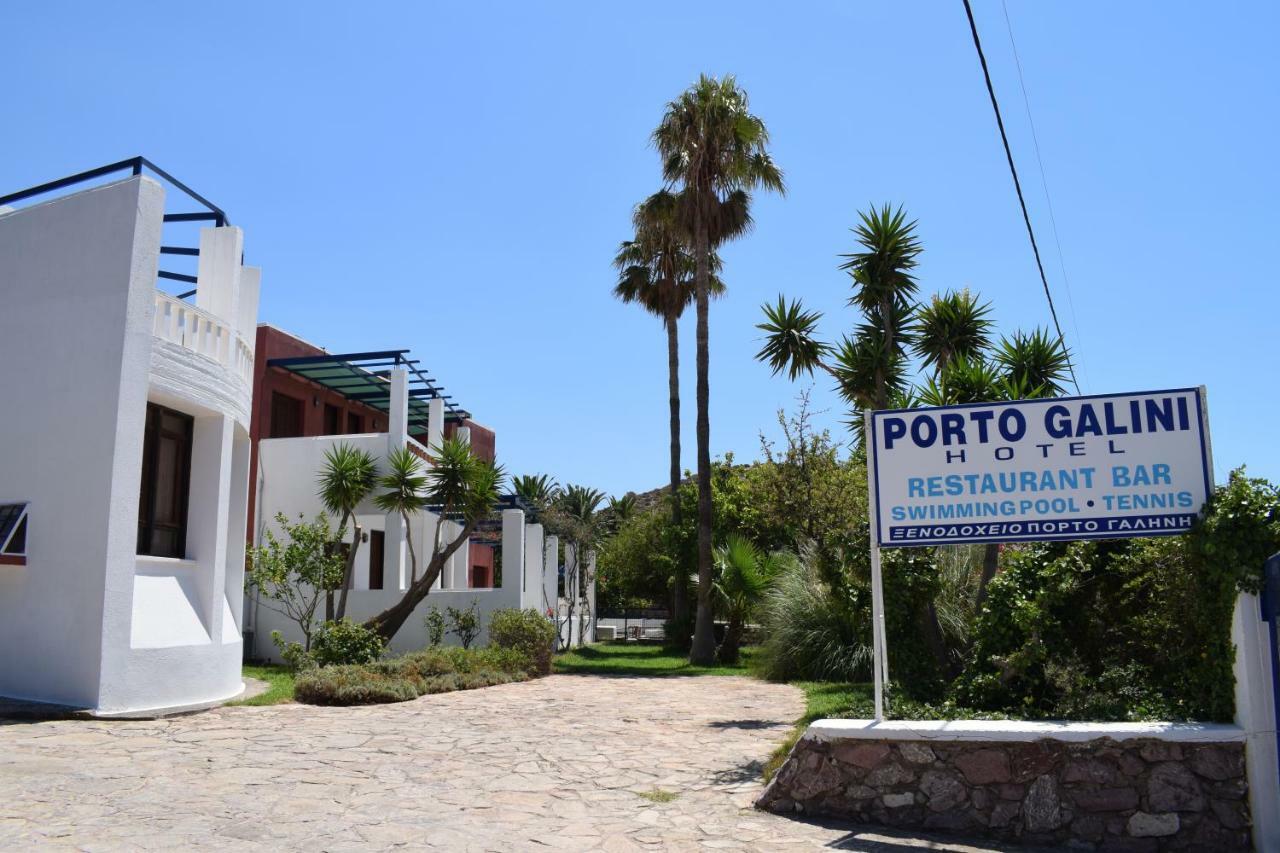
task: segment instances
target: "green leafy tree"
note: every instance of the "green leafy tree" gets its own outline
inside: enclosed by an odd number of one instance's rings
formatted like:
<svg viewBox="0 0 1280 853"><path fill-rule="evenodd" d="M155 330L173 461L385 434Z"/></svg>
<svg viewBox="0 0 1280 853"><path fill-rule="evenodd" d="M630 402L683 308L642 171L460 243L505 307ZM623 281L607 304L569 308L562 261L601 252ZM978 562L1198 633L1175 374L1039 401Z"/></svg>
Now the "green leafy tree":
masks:
<svg viewBox="0 0 1280 853"><path fill-rule="evenodd" d="M345 616L348 594L352 584L355 560L361 541L363 531L357 520L356 509L368 496L374 487L377 475L376 461L369 453L342 442L326 451L319 478L319 495L327 511L340 517L340 530L351 529L353 533L351 544L347 551L346 563L336 612L331 612L332 595L326 598L326 621L341 621Z"/></svg>
<svg viewBox="0 0 1280 853"><path fill-rule="evenodd" d="M411 515L424 510L428 503L425 496L427 478L423 473L421 459L407 448L398 448L389 455L387 461L388 470L377 480L377 485L385 491L375 496L374 503L385 512L399 514L403 522L407 546L411 563L411 582L417 580L418 560L412 537Z"/></svg>
<svg viewBox="0 0 1280 853"><path fill-rule="evenodd" d="M698 569L700 581L691 663L706 665L714 663L715 651L711 594L713 520L709 412L709 304L712 278L711 257L717 246L743 233L750 226L750 191L761 189L783 192L783 177L768 151L769 134L763 121L750 112L747 96L731 75L719 80L705 76L670 103L652 137L661 159L664 180L681 187L679 218L693 253L696 319L698 530Z"/></svg>
<svg viewBox="0 0 1280 853"><path fill-rule="evenodd" d="M328 517L322 514L309 522L300 515L298 521L292 523L283 513L277 513L274 519L283 536L279 536L269 527L264 531L264 543L249 550L245 579L246 589L259 591L261 605L284 616L299 626L304 639L302 650L309 653L316 622L316 612L322 597L342 582L345 560L337 548L338 537L331 527Z"/></svg>
<svg viewBox="0 0 1280 853"><path fill-rule="evenodd" d="M450 606L446 608L446 612L449 626L449 632L456 636L464 650L469 649L479 634L482 627L477 603L473 600L467 609L460 609Z"/></svg>
<svg viewBox="0 0 1280 853"><path fill-rule="evenodd" d="M433 465L426 474L426 505L440 507L440 516L433 539L431 556L421 577L411 583L400 600L365 623L366 627L376 631L387 643L397 633L419 603L426 598L446 563L472 534L479 523L491 514L498 500L500 487L506 475L502 468L475 455L468 442L455 438L446 438L433 453ZM443 520L455 519L461 522L461 529L455 537L445 542Z"/></svg>

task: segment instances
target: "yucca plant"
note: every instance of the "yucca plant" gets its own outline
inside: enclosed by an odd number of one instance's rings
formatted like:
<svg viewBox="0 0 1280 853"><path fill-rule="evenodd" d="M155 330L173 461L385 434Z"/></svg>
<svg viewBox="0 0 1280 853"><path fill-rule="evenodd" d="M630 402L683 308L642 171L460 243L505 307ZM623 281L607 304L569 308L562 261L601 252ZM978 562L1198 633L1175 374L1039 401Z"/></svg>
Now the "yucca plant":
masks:
<svg viewBox="0 0 1280 853"><path fill-rule="evenodd" d="M377 476L377 465L372 455L343 441L326 451L319 477L319 496L326 510L340 518L339 531L344 531L349 523L353 535L347 557L341 590L336 609L332 608L332 595L328 596L326 602L326 621L341 621L345 615L349 591L352 585L355 560L363 532L356 516L356 509L368 496L374 487Z"/></svg>
<svg viewBox="0 0 1280 853"><path fill-rule="evenodd" d="M427 502L425 495L427 479L422 470L422 460L407 448L398 448L389 455L387 461L388 470L376 481L378 486L386 490L374 497L375 504L385 512L399 514L403 520L407 547L411 564L411 583L417 580L417 558L412 536L411 515L426 508Z"/></svg>

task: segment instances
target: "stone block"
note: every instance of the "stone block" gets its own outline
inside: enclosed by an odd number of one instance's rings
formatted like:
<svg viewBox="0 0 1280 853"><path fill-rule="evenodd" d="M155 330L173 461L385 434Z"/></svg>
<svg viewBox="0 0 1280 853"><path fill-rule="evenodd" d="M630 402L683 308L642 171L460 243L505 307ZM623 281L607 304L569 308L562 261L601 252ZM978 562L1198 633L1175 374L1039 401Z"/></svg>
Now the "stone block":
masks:
<svg viewBox="0 0 1280 853"><path fill-rule="evenodd" d="M1180 827L1180 820L1178 814L1170 812L1156 814L1140 811L1134 813L1127 822L1127 831L1129 835L1136 838L1163 837L1174 835Z"/></svg>
<svg viewBox="0 0 1280 853"><path fill-rule="evenodd" d="M1244 803L1237 801L1230 801L1215 799L1210 802L1212 812L1222 826L1227 829L1235 830L1248 828L1251 824L1248 810Z"/></svg>
<svg viewBox="0 0 1280 853"><path fill-rule="evenodd" d="M867 744L863 743L853 744L846 743L835 747L832 754L836 760L865 769L870 769L876 767L888 757L891 751L889 746L877 743Z"/></svg>
<svg viewBox="0 0 1280 853"><path fill-rule="evenodd" d="M1003 828L1008 826L1021 814L1021 803L1002 800L992 808L988 824L993 828Z"/></svg>
<svg viewBox="0 0 1280 853"><path fill-rule="evenodd" d="M1009 756L1003 749L993 748L972 750L957 757L952 764L962 772L969 784L995 784L1009 782L1011 778L1011 770Z"/></svg>
<svg viewBox="0 0 1280 853"><path fill-rule="evenodd" d="M919 785L920 789L928 798L929 810L936 812L947 811L968 800L968 791L961 781L953 774L947 771L927 770L921 777Z"/></svg>
<svg viewBox="0 0 1280 853"><path fill-rule="evenodd" d="M1010 749L1012 782L1026 783L1053 770L1060 758L1060 746L1050 741L1042 740L1034 743L1020 744Z"/></svg>
<svg viewBox="0 0 1280 853"><path fill-rule="evenodd" d="M906 742L898 745L899 754L909 763L915 765L925 765L933 763L937 758L934 750L927 745L913 742Z"/></svg>
<svg viewBox="0 0 1280 853"><path fill-rule="evenodd" d="M891 762L879 766L867 773L863 783L874 788L883 788L901 785L915 780L915 772L895 763Z"/></svg>
<svg viewBox="0 0 1280 853"><path fill-rule="evenodd" d="M1243 751L1230 746L1201 746L1191 754L1188 762L1190 769L1200 776L1217 781L1223 781L1244 776L1244 758Z"/></svg>
<svg viewBox="0 0 1280 853"><path fill-rule="evenodd" d="M1115 767L1108 763L1096 758L1073 758L1068 761L1061 774L1061 781L1065 783L1090 783L1096 785L1114 785L1120 781L1120 775Z"/></svg>
<svg viewBox="0 0 1280 853"><path fill-rule="evenodd" d="M1056 830L1063 823L1060 795L1056 779L1050 775L1042 775L1031 784L1022 803L1025 827L1030 832L1044 832Z"/></svg>
<svg viewBox="0 0 1280 853"><path fill-rule="evenodd" d="M1149 809L1154 812L1192 811L1196 812L1203 811L1206 805L1199 781L1183 764L1170 761L1157 765L1152 771L1148 780L1147 799Z"/></svg>
<svg viewBox="0 0 1280 853"><path fill-rule="evenodd" d="M1139 797L1137 791L1130 787L1105 788L1087 789L1072 791L1070 795L1076 808L1088 812L1123 811L1137 808L1139 804Z"/></svg>
<svg viewBox="0 0 1280 853"><path fill-rule="evenodd" d="M882 799L883 804L886 808L893 809L914 805L915 801L914 793L908 792L896 793L885 794Z"/></svg>

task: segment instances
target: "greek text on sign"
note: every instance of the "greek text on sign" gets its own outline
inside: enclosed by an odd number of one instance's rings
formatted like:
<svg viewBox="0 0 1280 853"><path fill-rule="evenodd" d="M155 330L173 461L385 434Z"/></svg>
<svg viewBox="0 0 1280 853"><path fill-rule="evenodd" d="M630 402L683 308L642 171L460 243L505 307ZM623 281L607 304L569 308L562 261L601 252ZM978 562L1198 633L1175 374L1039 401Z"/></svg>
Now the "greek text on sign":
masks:
<svg viewBox="0 0 1280 853"><path fill-rule="evenodd" d="M963 543L1093 539L1180 534L1189 530L1211 491L1210 453L1202 388L1167 391L874 412L870 421L878 543L883 547L922 546Z"/></svg>

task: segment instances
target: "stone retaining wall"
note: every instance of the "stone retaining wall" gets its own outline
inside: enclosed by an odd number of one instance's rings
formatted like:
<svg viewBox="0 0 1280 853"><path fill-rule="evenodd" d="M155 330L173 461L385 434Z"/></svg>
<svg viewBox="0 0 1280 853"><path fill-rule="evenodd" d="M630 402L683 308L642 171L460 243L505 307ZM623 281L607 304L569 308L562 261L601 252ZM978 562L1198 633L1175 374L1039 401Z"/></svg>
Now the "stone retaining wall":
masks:
<svg viewBox="0 0 1280 853"><path fill-rule="evenodd" d="M801 739L756 805L778 813L796 812L838 817L869 824L936 830L1041 844L1067 844L1076 849L1107 851L1252 851L1243 742L1181 743L1149 738L1116 740L1106 737L1079 742L1044 739L1025 742L881 738L822 739L811 734Z"/></svg>

